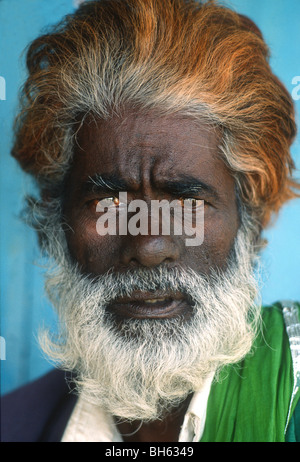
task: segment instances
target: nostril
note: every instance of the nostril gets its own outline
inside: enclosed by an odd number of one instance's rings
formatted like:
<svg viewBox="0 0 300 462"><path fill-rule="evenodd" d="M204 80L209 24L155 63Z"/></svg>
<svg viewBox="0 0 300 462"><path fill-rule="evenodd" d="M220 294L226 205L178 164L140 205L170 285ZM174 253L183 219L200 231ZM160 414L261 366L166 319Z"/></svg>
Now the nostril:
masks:
<svg viewBox="0 0 300 462"><path fill-rule="evenodd" d="M166 258L163 262L164 263L172 263L173 261L174 260L170 258Z"/></svg>
<svg viewBox="0 0 300 462"><path fill-rule="evenodd" d="M129 265L135 266L139 266L139 263L137 259L135 258L131 258L129 262L128 261Z"/></svg>
<svg viewBox="0 0 300 462"><path fill-rule="evenodd" d="M149 267L157 266L163 263L172 263L178 260L180 255L178 247L170 236L135 236L130 239L126 246L123 247L121 259L122 263L126 265L139 265Z"/></svg>

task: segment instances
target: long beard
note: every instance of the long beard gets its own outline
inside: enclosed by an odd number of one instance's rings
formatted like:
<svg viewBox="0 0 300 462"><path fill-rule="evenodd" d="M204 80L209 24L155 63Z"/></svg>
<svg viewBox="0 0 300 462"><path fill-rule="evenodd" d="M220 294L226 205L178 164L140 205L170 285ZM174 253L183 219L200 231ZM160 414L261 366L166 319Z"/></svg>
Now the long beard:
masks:
<svg viewBox="0 0 300 462"><path fill-rule="evenodd" d="M254 302L257 292L257 284L253 275L254 248L246 231L239 230L225 271L212 271L209 277L198 274L190 269L169 269L163 266L155 269L140 269L123 274L108 273L94 280L84 276L66 259L60 262L55 272L47 276L46 285L48 294L58 313L60 333L54 340L46 330L41 333L40 342L45 352L64 369L75 371L77 390L88 401L101 406L108 412L122 419L149 421L159 419L171 408L180 404L190 393L201 389L205 380L213 373L218 377L218 372L224 365L238 362L250 351L256 333L259 317L259 307ZM135 290L166 290L182 291L191 301L193 314L189 318L125 320L118 324L106 307L117 297L128 295Z"/></svg>

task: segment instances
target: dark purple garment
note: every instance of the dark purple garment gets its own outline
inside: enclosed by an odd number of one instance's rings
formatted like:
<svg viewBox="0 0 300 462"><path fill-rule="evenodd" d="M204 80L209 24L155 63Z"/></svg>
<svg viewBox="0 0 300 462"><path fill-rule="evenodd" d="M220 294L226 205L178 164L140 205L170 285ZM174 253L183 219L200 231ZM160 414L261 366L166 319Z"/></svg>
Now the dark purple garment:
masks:
<svg viewBox="0 0 300 462"><path fill-rule="evenodd" d="M70 379L65 372L58 370L53 370L42 377L8 394L1 398L1 442L59 442L63 434L77 399L70 386Z"/></svg>

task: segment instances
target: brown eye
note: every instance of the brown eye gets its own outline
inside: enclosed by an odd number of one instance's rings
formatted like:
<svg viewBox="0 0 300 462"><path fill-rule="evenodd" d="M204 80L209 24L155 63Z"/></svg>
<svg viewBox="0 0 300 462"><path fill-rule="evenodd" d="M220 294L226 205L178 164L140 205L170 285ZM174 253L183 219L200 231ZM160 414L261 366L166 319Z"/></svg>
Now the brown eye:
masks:
<svg viewBox="0 0 300 462"><path fill-rule="evenodd" d="M187 207L191 209L194 209L202 205L204 201L202 199L198 199L194 198L190 197L192 198L182 198L180 199L180 203L182 207Z"/></svg>
<svg viewBox="0 0 300 462"><path fill-rule="evenodd" d="M114 206L119 206L120 202L118 197L114 196L110 196L112 197L103 198L99 199L99 198L91 200L88 204L90 208L94 211L97 211L97 207L98 205L104 207L102 208Z"/></svg>

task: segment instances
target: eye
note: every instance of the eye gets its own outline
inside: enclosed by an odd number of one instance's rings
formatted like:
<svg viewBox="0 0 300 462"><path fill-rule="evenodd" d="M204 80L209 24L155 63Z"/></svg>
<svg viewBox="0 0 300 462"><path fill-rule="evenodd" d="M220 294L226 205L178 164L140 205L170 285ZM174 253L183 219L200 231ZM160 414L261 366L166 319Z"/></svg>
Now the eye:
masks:
<svg viewBox="0 0 300 462"><path fill-rule="evenodd" d="M118 197L116 196L110 196L112 197L98 198L94 199L89 201L88 204L89 208L96 212L97 211L97 207L99 203L103 207L110 207L115 206L115 207L119 206L120 202Z"/></svg>
<svg viewBox="0 0 300 462"><path fill-rule="evenodd" d="M118 206L120 203L119 198L115 196L110 196L112 197L103 198L98 201L99 202L101 202L101 204L103 207Z"/></svg>
<svg viewBox="0 0 300 462"><path fill-rule="evenodd" d="M190 209L195 209L201 206L206 203L203 199L198 199L191 197L182 197L184 198L180 198L180 203L182 207L186 207Z"/></svg>

